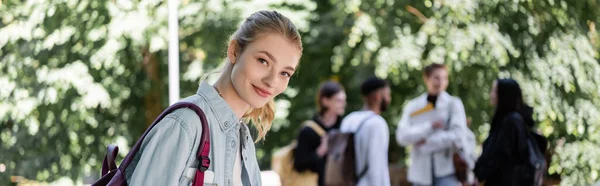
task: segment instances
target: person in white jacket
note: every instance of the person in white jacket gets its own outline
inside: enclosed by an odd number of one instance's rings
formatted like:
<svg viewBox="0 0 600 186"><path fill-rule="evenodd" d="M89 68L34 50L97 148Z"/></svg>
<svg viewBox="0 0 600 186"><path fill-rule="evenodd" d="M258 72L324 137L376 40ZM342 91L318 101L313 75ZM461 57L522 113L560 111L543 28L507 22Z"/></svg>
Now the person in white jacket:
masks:
<svg viewBox="0 0 600 186"><path fill-rule="evenodd" d="M433 64L425 67L424 78L428 92L408 102L403 111L402 116L396 131L396 140L402 146L406 147L411 146L410 159L411 164L408 169L407 180L416 186L426 185L441 186L451 186L462 185L456 178L452 158L453 152L459 149L467 150L472 152L474 144L469 142L474 137L466 125L466 117L462 101L458 98L450 95L445 91L448 84L448 74L446 66L441 64ZM469 152L466 159L468 164L472 169L473 163L472 153Z"/></svg>

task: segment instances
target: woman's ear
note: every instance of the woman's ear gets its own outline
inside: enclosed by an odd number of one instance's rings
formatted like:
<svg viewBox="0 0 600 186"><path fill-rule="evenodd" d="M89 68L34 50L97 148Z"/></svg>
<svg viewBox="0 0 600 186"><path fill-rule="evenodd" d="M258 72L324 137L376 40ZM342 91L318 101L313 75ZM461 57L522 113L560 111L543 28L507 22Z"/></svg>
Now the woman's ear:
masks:
<svg viewBox="0 0 600 186"><path fill-rule="evenodd" d="M231 64L235 64L238 52L237 49L238 49L238 45L236 41L235 40L231 40L229 43L227 53L227 57L229 61Z"/></svg>

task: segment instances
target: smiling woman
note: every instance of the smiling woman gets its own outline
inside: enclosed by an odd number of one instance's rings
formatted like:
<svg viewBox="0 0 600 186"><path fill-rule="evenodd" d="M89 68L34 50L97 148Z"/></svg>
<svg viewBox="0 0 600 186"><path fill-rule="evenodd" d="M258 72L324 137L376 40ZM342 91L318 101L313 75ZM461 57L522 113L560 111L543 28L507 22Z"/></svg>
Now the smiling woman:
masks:
<svg viewBox="0 0 600 186"><path fill-rule="evenodd" d="M180 101L193 103L204 111L208 124L208 129L202 127L200 120L194 111L186 108L173 111L150 130L142 143L140 150L124 173L129 185L189 185L193 182L196 183L194 174L200 162L196 156L201 140L202 130L208 130L210 135L210 164L207 168L203 182L219 185L262 185L254 144L246 123L252 120L259 133L255 140L263 139L270 128L275 115L273 99L287 88L290 79L299 63L302 52L301 38L294 24L286 17L275 11L259 11L249 16L232 36L227 49L227 62L215 84L211 85L206 82L201 83L197 93Z"/></svg>
<svg viewBox="0 0 600 186"><path fill-rule="evenodd" d="M274 109L273 98L283 92L287 87L290 78L297 66L302 53L302 46L299 35L292 24L285 24L274 22L265 22L255 21L260 18L271 19L266 15L262 15L265 17L250 17L233 36L228 48L227 55L229 62L226 66L222 74L215 84L215 88L222 91L222 95L230 106L233 106L234 111L238 117L243 115L243 118L252 119L259 132L259 139L265 136L271 125L274 115Z"/></svg>

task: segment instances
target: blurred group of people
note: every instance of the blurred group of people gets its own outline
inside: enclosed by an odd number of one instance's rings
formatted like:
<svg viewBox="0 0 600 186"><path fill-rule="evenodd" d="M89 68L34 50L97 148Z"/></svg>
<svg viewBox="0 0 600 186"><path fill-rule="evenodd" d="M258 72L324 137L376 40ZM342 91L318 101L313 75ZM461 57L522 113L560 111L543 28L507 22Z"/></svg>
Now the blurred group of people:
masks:
<svg viewBox="0 0 600 186"><path fill-rule="evenodd" d="M423 77L428 91L409 101L405 106L396 129L396 140L399 145L410 148L410 162L407 174L408 181L415 186L496 185L539 185L539 179L535 174L537 168L531 166L531 143L543 153L547 148L547 139L532 132L534 121L532 117L533 109L523 102L522 93L518 83L511 79L499 79L493 82L490 93L490 104L496 108L491 124L489 135L482 145L483 149L481 154L478 158L475 152L476 141L475 136L469 128L463 103L461 99L445 92L448 85L448 70L444 64L432 64L424 68ZM321 129L317 129L313 126L302 127L298 134L293 163L295 171L302 172L310 171L318 174L318 179L303 185L327 185L327 155L329 148L328 135L329 131L354 132L354 140L356 171L356 185L376 185L381 186L390 185L388 162L388 148L390 136L388 126L381 113L386 111L391 102L391 92L388 82L373 76L359 86L364 103L362 110L354 111L343 117L346 105L346 93L342 85L331 80L320 85L317 95L317 104L318 112L309 121L317 124ZM326 133L318 132L322 129Z"/></svg>

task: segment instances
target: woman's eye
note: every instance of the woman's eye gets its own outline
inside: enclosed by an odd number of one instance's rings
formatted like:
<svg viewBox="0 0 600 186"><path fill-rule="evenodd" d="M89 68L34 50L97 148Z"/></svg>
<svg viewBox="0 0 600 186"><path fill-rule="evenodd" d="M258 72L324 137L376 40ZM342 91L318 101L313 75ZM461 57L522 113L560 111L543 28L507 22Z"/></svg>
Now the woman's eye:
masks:
<svg viewBox="0 0 600 186"><path fill-rule="evenodd" d="M261 64L266 65L267 65L267 61L265 59L261 58L258 59L258 60Z"/></svg>
<svg viewBox="0 0 600 186"><path fill-rule="evenodd" d="M291 77L291 74L287 72L283 72L280 74L286 77Z"/></svg>

